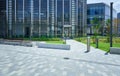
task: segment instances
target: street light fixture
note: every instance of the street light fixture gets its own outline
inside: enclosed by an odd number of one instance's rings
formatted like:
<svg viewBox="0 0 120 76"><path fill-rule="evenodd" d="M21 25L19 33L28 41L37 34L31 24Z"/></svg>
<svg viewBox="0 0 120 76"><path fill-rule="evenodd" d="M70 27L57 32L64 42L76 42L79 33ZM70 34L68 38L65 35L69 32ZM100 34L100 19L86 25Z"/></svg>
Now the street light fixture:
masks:
<svg viewBox="0 0 120 76"><path fill-rule="evenodd" d="M112 39L113 35L112 37L113 31L112 33L113 23L113 2L111 2L110 5L110 47L112 47L113 43L112 44ZM107 55L110 51L109 49L109 51L105 53Z"/></svg>
<svg viewBox="0 0 120 76"><path fill-rule="evenodd" d="M113 44L112 41L112 37L113 31L112 33L113 29L112 31L113 25L113 2L111 2L110 5L110 46L111 48Z"/></svg>

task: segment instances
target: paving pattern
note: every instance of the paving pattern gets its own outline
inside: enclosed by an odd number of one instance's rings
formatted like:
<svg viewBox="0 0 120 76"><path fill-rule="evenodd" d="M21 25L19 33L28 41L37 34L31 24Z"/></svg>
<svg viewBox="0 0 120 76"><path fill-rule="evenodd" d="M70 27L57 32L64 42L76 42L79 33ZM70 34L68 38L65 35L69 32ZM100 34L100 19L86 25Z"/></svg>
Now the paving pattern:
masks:
<svg viewBox="0 0 120 76"><path fill-rule="evenodd" d="M86 50L86 45L73 40L67 40L67 44L71 45L71 50L64 50L52 49L48 49L32 47L15 46L9 45L0 45L0 76L120 76L120 55L110 55L112 54L105 55L105 52L102 51L98 49L91 47L91 51L88 53L84 53Z"/></svg>

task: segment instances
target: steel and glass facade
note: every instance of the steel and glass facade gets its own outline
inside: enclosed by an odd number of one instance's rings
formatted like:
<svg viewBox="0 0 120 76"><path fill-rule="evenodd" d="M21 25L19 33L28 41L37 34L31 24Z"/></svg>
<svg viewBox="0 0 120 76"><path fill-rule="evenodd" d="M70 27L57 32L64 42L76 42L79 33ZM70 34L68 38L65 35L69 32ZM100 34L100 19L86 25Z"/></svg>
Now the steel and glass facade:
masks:
<svg viewBox="0 0 120 76"><path fill-rule="evenodd" d="M6 24L7 26L6 21L6 1L4 0L0 0L0 37L4 37L8 35L6 35L7 31L6 32L7 28Z"/></svg>
<svg viewBox="0 0 120 76"><path fill-rule="evenodd" d="M20 36L27 37L31 36L38 37L45 36L60 37L64 37L65 35L71 37L79 36L83 36L86 32L85 25L86 27L86 21L87 9L86 0L6 0L6 19L8 28L7 33L9 37L16 36Z"/></svg>
<svg viewBox="0 0 120 76"><path fill-rule="evenodd" d="M91 27L90 29L92 30L92 26L94 26L94 24L92 24L92 20L95 18L98 18L96 19L100 22L101 28L100 26L101 31L101 35L104 35L104 28L106 24L106 20L110 19L110 6L104 3L94 3L92 4L87 4L87 24L90 28ZM117 10L113 9L113 18L116 19L117 17L116 11ZM93 31L90 32L92 33Z"/></svg>
<svg viewBox="0 0 120 76"><path fill-rule="evenodd" d="M117 16L117 20L118 32L119 37L120 35L120 13L118 13Z"/></svg>

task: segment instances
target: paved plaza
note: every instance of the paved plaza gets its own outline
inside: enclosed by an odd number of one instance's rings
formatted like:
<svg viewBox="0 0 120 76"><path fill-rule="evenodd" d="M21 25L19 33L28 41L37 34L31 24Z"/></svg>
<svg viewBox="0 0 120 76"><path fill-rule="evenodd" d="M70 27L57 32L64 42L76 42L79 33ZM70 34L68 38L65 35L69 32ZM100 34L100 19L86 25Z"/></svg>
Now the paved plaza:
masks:
<svg viewBox="0 0 120 76"><path fill-rule="evenodd" d="M88 53L84 53L86 50L86 45L81 43L74 40L67 40L67 44L71 45L71 50L65 50L53 49L49 49L33 47L14 46L12 45L1 45L0 43L0 76L120 76L120 55L115 55L111 54L105 55L105 52L95 48L91 47L91 51Z"/></svg>

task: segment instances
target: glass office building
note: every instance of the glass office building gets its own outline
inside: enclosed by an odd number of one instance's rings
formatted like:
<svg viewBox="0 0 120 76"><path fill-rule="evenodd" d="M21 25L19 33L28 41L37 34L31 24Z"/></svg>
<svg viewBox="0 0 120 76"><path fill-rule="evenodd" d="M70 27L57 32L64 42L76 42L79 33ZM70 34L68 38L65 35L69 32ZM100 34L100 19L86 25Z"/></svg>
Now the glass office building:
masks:
<svg viewBox="0 0 120 76"><path fill-rule="evenodd" d="M104 3L95 3L91 4L88 4L87 7L87 25L92 28L89 29L91 29L91 33L93 33L92 26L94 26L94 24L92 24L92 20L95 18L97 18L97 19L100 23L101 27L100 25L101 33L101 35L104 35L104 28L106 24L105 21L109 19L110 19L110 6ZM117 18L117 14L115 9L113 9L113 18L116 19Z"/></svg>
<svg viewBox="0 0 120 76"><path fill-rule="evenodd" d="M11 37L13 36L17 36L30 37L28 36L39 37L43 36L52 37L64 37L65 35L69 37L74 37L83 36L86 32L86 31L85 27L87 23L86 19L87 11L87 7L86 0L6 0L6 20L6 24L8 29L6 29L7 33L6 31L7 36ZM5 1L5 0L1 0L4 1Z"/></svg>
<svg viewBox="0 0 120 76"><path fill-rule="evenodd" d="M118 25L117 24L118 28L118 34L120 37L120 13L118 13L117 16L117 23Z"/></svg>
<svg viewBox="0 0 120 76"><path fill-rule="evenodd" d="M7 32L6 30L7 30L6 26L7 28L6 19L6 11L5 13L6 9L6 1L4 0L0 0L0 37L5 37Z"/></svg>

